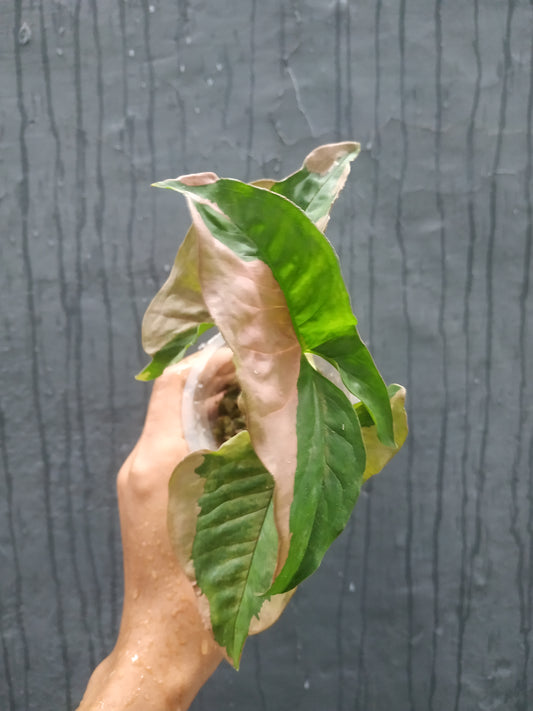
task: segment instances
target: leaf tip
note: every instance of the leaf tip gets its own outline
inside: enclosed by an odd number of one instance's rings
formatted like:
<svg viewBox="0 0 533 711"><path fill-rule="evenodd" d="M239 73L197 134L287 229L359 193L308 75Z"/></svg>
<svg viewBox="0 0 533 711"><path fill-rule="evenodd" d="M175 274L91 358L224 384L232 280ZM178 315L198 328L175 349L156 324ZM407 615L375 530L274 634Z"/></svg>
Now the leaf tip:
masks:
<svg viewBox="0 0 533 711"><path fill-rule="evenodd" d="M153 362L151 362L146 366L138 373L134 376L137 381L144 382L148 382L155 379L158 374L154 374L153 369Z"/></svg>
<svg viewBox="0 0 533 711"><path fill-rule="evenodd" d="M188 174L180 176L176 179L176 181L188 187L197 187L206 185L214 183L218 181L219 177L215 173L211 172L203 172L205 173Z"/></svg>
<svg viewBox="0 0 533 711"><path fill-rule="evenodd" d="M343 158L348 157L352 160L356 158L360 151L360 143L351 141L341 143L325 144L314 149L307 157L304 162L304 166L311 172L321 174L327 173L336 162Z"/></svg>

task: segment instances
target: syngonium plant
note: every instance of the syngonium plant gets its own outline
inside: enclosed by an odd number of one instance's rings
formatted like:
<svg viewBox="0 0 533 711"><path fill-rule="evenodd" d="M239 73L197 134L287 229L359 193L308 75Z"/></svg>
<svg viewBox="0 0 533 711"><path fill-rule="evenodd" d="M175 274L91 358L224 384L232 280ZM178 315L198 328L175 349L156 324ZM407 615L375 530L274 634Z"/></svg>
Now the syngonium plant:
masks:
<svg viewBox="0 0 533 711"><path fill-rule="evenodd" d="M246 637L265 628L278 618L297 585L316 570L329 546L346 526L364 481L382 469L402 445L407 434L404 388L395 384L387 388L358 330L336 254L323 233L328 222L330 209L347 179L351 162L360 152L357 142L323 145L309 154L300 170L279 182L262 180L252 185L204 172L154 184L185 195L193 223L180 248L169 277L148 308L143 323L143 346L153 360L137 377L143 381L158 377L168 365L178 362L205 331L216 326L232 352L246 417L246 428L214 450L194 451L178 464L170 480L168 520L173 550L202 594L206 619L231 662L238 668ZM340 388L319 372L316 355L338 370L344 388Z"/></svg>

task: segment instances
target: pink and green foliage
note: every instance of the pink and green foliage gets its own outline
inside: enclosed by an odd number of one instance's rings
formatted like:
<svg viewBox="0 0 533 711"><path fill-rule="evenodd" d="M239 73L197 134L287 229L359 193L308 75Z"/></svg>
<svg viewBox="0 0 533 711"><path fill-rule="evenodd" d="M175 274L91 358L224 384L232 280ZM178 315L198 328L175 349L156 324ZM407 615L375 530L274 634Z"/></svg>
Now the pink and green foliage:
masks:
<svg viewBox="0 0 533 711"><path fill-rule="evenodd" d="M149 307L143 323L143 345L153 360L137 377L145 381L160 375L167 366L180 360L203 332L215 325L231 350L244 402L247 431L237 434L215 451L193 452L177 466L170 483L169 528L175 552L205 597L206 612L216 639L237 667L247 635L261 630L278 618L296 586L316 570L330 545L346 526L364 480L375 473L397 452L407 435L404 388L386 386L359 334L336 254L323 234L332 205L343 186L360 147L355 142L321 146L310 154L299 171L280 182L264 181L254 186L204 173L155 184L185 195L194 222L177 254L170 276ZM318 372L315 355L325 359L336 369L344 386L342 390ZM346 393L352 393L359 401L354 407Z"/></svg>

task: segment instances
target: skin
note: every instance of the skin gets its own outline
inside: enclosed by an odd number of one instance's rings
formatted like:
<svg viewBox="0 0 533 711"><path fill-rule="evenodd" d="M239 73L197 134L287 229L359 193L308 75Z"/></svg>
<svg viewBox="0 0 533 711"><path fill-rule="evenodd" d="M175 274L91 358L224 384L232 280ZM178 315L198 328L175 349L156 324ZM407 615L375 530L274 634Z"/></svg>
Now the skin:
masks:
<svg viewBox="0 0 533 711"><path fill-rule="evenodd" d="M185 575L171 548L166 526L169 479L175 467L189 452L183 433L181 414L182 394L188 371L195 360L193 356L166 370L155 383L149 405L144 428L139 440L118 474L117 484L124 563L124 601L119 635L114 649L93 672L78 711L186 711L203 684L214 671L224 655L202 620L198 603L197 591ZM227 378L223 377L219 381L221 386Z"/></svg>

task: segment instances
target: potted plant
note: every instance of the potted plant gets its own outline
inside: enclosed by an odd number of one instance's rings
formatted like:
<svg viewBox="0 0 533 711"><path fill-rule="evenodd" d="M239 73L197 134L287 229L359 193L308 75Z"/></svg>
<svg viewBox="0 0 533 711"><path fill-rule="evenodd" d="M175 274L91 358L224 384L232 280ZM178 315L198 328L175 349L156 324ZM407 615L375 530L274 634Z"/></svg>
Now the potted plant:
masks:
<svg viewBox="0 0 533 711"><path fill-rule="evenodd" d="M301 169L286 179L247 184L205 172L155 184L185 195L193 221L167 280L150 305L143 321L143 346L152 359L137 379L151 380L172 372L180 379L180 436L186 444L166 462L168 535L165 545L164 566L171 548L182 584L193 590L199 622L189 634L200 636L206 660L204 677L223 654L237 669L247 636L265 629L278 618L298 585L316 570L330 545L346 526L363 482L380 470L400 448L406 436L405 390L396 384L387 388L359 334L336 254L324 235L332 205L345 182L360 145L349 142L318 147L306 159ZM207 330L218 328L219 340L191 359L181 359ZM152 430L168 426L163 404ZM181 693L180 708L188 708L192 695ZM141 490L149 495L150 483L141 478ZM208 434L199 443L193 438L200 429ZM125 606L132 587L126 584ZM158 707L147 700L144 709ZM166 599L172 600L171 582Z"/></svg>

